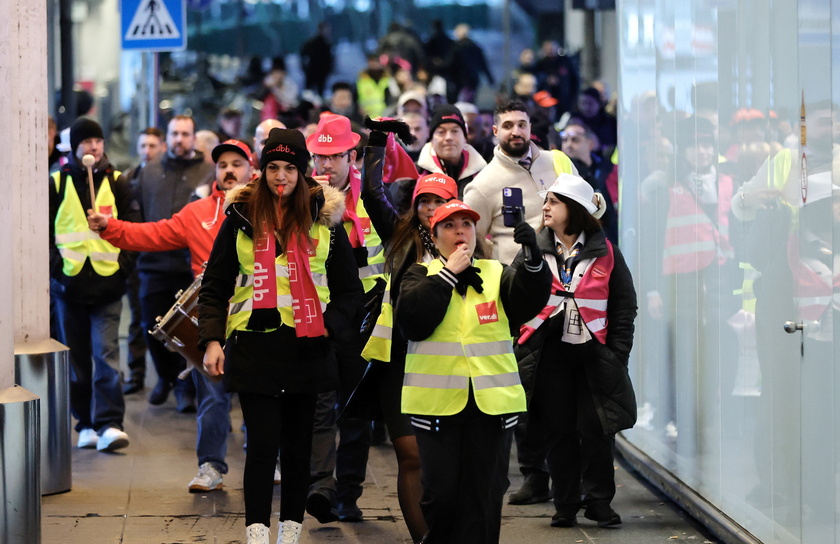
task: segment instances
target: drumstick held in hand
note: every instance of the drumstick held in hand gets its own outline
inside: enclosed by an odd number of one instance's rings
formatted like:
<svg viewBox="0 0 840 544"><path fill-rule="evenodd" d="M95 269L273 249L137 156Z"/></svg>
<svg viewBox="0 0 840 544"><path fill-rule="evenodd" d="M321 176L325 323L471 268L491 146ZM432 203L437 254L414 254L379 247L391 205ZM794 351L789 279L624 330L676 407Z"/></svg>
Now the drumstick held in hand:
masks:
<svg viewBox="0 0 840 544"><path fill-rule="evenodd" d="M88 180L91 202L91 207L95 213L99 213L98 207L95 201L95 194L93 178L92 167L96 161L93 155L89 154L85 154L82 159L82 164L86 167L88 176Z"/></svg>

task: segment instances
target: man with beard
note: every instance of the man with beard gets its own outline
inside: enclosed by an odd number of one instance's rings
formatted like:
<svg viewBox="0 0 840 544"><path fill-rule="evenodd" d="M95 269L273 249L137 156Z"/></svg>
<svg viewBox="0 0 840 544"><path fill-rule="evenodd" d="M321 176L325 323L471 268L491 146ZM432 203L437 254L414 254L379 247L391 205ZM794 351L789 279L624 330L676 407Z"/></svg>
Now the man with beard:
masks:
<svg viewBox="0 0 840 544"><path fill-rule="evenodd" d="M493 245L493 258L510 265L521 247L513 239L514 228L504 226L502 189L506 187L517 187L522 189L524 220L536 229L541 225L543 200L537 192L547 189L561 173L579 174L567 155L559 151L549 152L542 150L531 141L531 121L525 105L517 101L509 101L498 106L494 112L493 132L499 142L494 151L494 157L466 188L463 201L481 216L476 225L476 237L481 238L489 236ZM520 469L526 481L521 489L510 496L510 504L533 504L550 500L549 476L545 460L546 450L541 436L526 435L527 414L522 414L514 432ZM535 369L520 366L520 374L524 377Z"/></svg>
<svg viewBox="0 0 840 544"><path fill-rule="evenodd" d="M250 149L244 142L231 139L215 147L211 152L215 163L215 181L208 196L191 202L170 218L151 223L129 223L108 217L100 213L89 213L88 226L104 240L119 248L137 251L154 251L188 249L191 255L193 273L197 276L203 272L203 263L207 261L214 242L225 216L223 210L226 192L249 182L253 176L253 163ZM221 381L213 382L199 372L192 372L191 379L194 383L198 401L196 446L199 468L198 475L187 485L190 492L207 492L222 488L223 475L229 471L226 461L227 437L230 427L230 396L225 390Z"/></svg>
<svg viewBox="0 0 840 544"><path fill-rule="evenodd" d="M498 106L494 112L493 133L499 142L494 151L494 157L464 189L464 202L482 216L476 226L478 238L490 235L493 246L494 258L507 265L512 262L520 247L513 239L513 227L505 227L502 212L502 189L506 187L518 187L523 190L524 220L536 229L541 224L543 199L539 197L538 191L546 190L561 173L578 173L570 160L563 154L557 162L563 166L555 171L555 161L551 153L542 150L531 141L531 121L525 105L517 101L509 101Z"/></svg>
<svg viewBox="0 0 840 544"><path fill-rule="evenodd" d="M170 218L187 204L198 187L213 182L216 168L206 162L202 153L195 150L195 123L191 117L178 115L169 122L166 135L167 151L159 158L148 163L142 170L138 179L138 197L145 221L152 222ZM176 299L176 293L188 287L193 281L189 254L186 249L161 252L144 252L138 257L137 266L140 279L140 295L143 326L147 332L154 327L156 317L165 315ZM162 343L147 333L146 339L158 376L158 382L148 398L150 404L157 405L163 404L176 383L178 374L185 369L185 360L178 354L168 351ZM195 412L195 401L186 382L181 381L176 391L177 407L180 412Z"/></svg>

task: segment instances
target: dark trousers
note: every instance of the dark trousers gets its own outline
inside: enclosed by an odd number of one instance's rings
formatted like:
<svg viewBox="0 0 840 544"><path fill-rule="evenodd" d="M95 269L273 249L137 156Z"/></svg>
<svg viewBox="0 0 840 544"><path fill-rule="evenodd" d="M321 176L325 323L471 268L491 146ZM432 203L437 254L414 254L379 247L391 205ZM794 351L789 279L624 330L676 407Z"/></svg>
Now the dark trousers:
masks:
<svg viewBox="0 0 840 544"><path fill-rule="evenodd" d="M548 449L548 467L553 483L552 490L556 509L565 513L577 512L580 507L599 502L609 503L615 495L613 452L614 437L605 435L595 407L586 372L586 366L594 355L592 344L572 345L552 339L545 343L537 371L531 403L529 424L540 427Z"/></svg>
<svg viewBox="0 0 840 544"><path fill-rule="evenodd" d="M164 316L176 301L175 293L189 287L193 281L192 274L176 274L171 276L159 274L148 274L140 273L141 286L140 291L140 299L143 328L146 332L146 339L149 352L152 357L159 378L173 385L177 383L178 374L186 368L186 361L182 356L166 349L162 343L147 332L153 329L158 316Z"/></svg>
<svg viewBox="0 0 840 544"><path fill-rule="evenodd" d="M100 433L109 427L123 430L125 403L120 385L118 328L122 304L121 299L111 302L99 304L86 304L54 298L58 329L58 340L70 348L70 405L72 414L78 421L75 427L76 431L91 428Z"/></svg>
<svg viewBox="0 0 840 544"><path fill-rule="evenodd" d="M293 394L289 393L273 396L250 393L239 393L240 403L245 424L248 430L248 441L243 482L247 526L258 522L270 527L274 485L273 477L279 451L280 464L283 480L281 488L280 520L303 521L309 481L309 462L311 447L313 419L316 395L312 393Z"/></svg>
<svg viewBox="0 0 840 544"><path fill-rule="evenodd" d="M499 542L503 497L509 485L507 476L512 436L512 429L503 429L501 417L484 414L477 407L471 395L466 408L459 414L445 417L421 416L415 417L432 422L431 430L415 427L422 466L423 496L421 506L429 528L425 543L430 544L452 543L465 544L494 544Z"/></svg>
<svg viewBox="0 0 840 544"><path fill-rule="evenodd" d="M128 349L128 366L130 373L130 379L142 381L146 373L146 336L143 324L139 292L140 286L138 273L135 269L126 280L127 294L130 310L131 320L128 329L127 345Z"/></svg>

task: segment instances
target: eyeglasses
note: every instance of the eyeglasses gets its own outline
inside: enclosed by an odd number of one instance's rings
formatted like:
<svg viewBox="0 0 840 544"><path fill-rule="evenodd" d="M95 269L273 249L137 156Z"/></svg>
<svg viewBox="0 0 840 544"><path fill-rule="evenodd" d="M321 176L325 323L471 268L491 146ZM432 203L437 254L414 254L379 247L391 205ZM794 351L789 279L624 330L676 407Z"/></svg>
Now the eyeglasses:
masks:
<svg viewBox="0 0 840 544"><path fill-rule="evenodd" d="M339 154L327 155L313 154L313 159L318 161L325 162L327 161L336 162L340 160L348 154L348 152L344 152Z"/></svg>

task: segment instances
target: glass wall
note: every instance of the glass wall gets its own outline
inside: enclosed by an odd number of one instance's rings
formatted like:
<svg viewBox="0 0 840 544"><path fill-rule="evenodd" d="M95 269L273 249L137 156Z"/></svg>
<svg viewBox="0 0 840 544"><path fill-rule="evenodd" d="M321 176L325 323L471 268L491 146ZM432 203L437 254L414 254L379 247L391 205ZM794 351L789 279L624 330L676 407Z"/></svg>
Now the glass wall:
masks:
<svg viewBox="0 0 840 544"><path fill-rule="evenodd" d="M620 38L620 104L621 244L636 279L640 309L631 368L639 404L639 421L624 437L763 542L840 543L838 449L838 352L834 342L840 330L840 151L840 0L622 0L619 4Z"/></svg>

